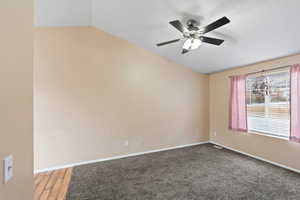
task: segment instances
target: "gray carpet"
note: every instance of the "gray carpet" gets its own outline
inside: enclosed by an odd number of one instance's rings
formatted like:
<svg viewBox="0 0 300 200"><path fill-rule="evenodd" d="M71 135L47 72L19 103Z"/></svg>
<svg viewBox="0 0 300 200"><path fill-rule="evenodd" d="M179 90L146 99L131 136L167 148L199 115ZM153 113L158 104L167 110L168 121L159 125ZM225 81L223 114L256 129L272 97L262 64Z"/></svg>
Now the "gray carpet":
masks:
<svg viewBox="0 0 300 200"><path fill-rule="evenodd" d="M300 175L295 173L249 157L224 149L220 150L215 148L210 144L196 146L127 158L86 165L74 168L69 189L67 196L67 200L175 200L227 200L231 199L246 200L300 200Z"/></svg>

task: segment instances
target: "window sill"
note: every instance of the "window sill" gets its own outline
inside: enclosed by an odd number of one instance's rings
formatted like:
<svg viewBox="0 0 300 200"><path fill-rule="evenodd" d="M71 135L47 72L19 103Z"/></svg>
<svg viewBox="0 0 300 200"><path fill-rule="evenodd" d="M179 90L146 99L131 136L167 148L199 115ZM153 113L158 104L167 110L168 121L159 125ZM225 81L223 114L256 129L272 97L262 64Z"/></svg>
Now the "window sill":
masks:
<svg viewBox="0 0 300 200"><path fill-rule="evenodd" d="M270 133L266 133L252 130L248 130L248 133L253 134L264 136L275 138L285 140L289 141L288 140L290 139L287 137L279 136L268 134Z"/></svg>

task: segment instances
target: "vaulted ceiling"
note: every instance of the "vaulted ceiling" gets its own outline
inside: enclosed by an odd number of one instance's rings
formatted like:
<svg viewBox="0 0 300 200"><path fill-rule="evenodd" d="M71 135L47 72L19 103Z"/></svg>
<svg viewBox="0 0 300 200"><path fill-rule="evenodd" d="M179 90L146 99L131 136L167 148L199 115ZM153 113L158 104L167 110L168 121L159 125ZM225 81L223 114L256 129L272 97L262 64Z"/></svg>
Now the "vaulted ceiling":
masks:
<svg viewBox="0 0 300 200"><path fill-rule="evenodd" d="M111 0L107 1L95 0L36 0L36 16L35 22L37 26L77 26L92 25L113 35L120 37L148 50L165 57L177 63L184 65L202 73L210 73L214 72L293 54L300 53L300 27L299 23L300 15L300 0L209 0L131 0L127 1L121 0ZM181 55L181 50L183 42L179 42L158 48L155 44L159 42L175 39L181 36L179 32L168 24L169 21L177 19L184 21L192 18L200 21L200 25L206 25L223 16L230 18L231 23L206 35L220 38L226 41L220 46L204 44L197 50Z"/></svg>

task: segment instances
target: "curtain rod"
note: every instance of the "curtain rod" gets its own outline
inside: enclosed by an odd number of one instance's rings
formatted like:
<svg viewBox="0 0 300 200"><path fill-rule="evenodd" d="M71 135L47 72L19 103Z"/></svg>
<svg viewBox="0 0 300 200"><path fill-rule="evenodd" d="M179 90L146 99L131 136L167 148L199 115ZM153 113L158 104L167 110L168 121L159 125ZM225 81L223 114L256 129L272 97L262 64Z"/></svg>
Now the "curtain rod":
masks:
<svg viewBox="0 0 300 200"><path fill-rule="evenodd" d="M288 65L286 66L278 67L270 69L263 70L252 72L245 74L244 75L248 76L254 74L261 73L265 72L272 71L280 69L288 68L292 65ZM228 78L234 77L233 74L232 76L228 76Z"/></svg>

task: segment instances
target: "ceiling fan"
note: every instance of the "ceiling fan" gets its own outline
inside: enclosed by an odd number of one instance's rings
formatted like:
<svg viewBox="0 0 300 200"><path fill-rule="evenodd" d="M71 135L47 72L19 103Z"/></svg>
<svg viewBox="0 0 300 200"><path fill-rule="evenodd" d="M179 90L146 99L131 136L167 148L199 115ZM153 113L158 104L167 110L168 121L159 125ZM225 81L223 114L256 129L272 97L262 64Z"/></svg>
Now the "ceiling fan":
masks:
<svg viewBox="0 0 300 200"><path fill-rule="evenodd" d="M158 47L172 43L174 43L184 39L186 39L183 46L182 53L183 54L184 54L192 50L194 50L198 48L202 43L203 42L215 45L221 45L224 41L225 40L215 38L207 37L203 35L218 28L230 22L230 21L227 17L223 17L218 20L204 27L199 27L199 22L195 20L191 19L187 21L186 27L178 20L170 21L169 23L183 34L183 37L181 38L165 42L159 43L157 45Z"/></svg>

